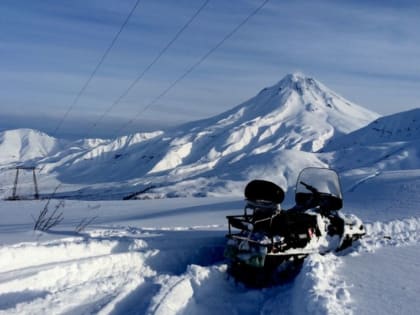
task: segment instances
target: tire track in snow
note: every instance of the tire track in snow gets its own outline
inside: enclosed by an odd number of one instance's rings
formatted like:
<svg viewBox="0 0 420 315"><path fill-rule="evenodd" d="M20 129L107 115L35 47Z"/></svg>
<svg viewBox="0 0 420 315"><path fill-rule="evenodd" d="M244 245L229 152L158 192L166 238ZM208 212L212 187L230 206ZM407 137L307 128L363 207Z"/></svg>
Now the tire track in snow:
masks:
<svg viewBox="0 0 420 315"><path fill-rule="evenodd" d="M288 283L275 287L263 289L253 289L247 288L233 279L228 279L227 266L223 264L219 264L208 266L188 265L187 269L182 275L160 275L155 280L161 288L153 297L146 314L150 315L201 314L272 314L278 313L280 309L282 314L332 314L345 315L352 314L351 305L351 299L347 284L337 274L337 270L342 264L341 258L331 253L323 256L317 254L308 256L300 273L295 279Z"/></svg>
<svg viewBox="0 0 420 315"><path fill-rule="evenodd" d="M161 286L161 288L157 295L154 296L152 300L151 305L148 310L146 314L161 315L168 315L179 314L186 306L194 294L190 279L186 276L163 276L157 281Z"/></svg>
<svg viewBox="0 0 420 315"><path fill-rule="evenodd" d="M151 315L175 315L190 314L211 315L216 314L220 315L243 314L267 314L278 313L279 309L271 308L272 304L267 307L267 301L283 301L281 308L283 314L288 314L288 304L283 302L288 301L290 286L285 286L263 289L250 289L237 282L227 274L227 265L223 264L204 267L197 265L189 265L186 272L179 276L172 276L166 275L160 276L157 280L161 286L160 291L155 295L149 308L146 314ZM277 308L278 303L274 304Z"/></svg>

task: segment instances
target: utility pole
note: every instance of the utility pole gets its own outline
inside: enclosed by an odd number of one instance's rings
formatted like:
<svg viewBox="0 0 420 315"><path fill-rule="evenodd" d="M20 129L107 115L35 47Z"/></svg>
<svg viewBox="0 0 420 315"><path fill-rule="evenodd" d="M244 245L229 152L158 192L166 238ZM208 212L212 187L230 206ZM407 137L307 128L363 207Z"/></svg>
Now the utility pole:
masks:
<svg viewBox="0 0 420 315"><path fill-rule="evenodd" d="M17 194L16 196L17 188L19 173L19 168L16 168L16 173L14 183L12 195L11 199L13 200L17 200Z"/></svg>
<svg viewBox="0 0 420 315"><path fill-rule="evenodd" d="M34 189L35 191L34 195L34 199L38 200L39 198L39 194L37 182L36 176L35 167L32 168L33 175Z"/></svg>
<svg viewBox="0 0 420 315"><path fill-rule="evenodd" d="M17 166L15 169L16 169L16 173L12 192L12 196L8 199L11 200L17 200L21 199L17 195L18 180L19 176L19 171L22 170L28 170L32 171L32 174L34 186L34 199L39 199L39 193L35 169L36 171L36 167Z"/></svg>

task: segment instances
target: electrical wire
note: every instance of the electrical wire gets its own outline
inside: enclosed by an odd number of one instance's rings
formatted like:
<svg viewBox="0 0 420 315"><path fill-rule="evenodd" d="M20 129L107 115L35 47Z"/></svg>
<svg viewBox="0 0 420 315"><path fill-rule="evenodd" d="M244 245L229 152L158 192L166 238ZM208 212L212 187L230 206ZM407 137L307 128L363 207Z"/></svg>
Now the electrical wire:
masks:
<svg viewBox="0 0 420 315"><path fill-rule="evenodd" d="M107 56L114 46L118 39L120 35L128 23L131 17L139 4L141 0L137 0L134 4L129 13L123 22L118 31L115 35L92 72L89 76L87 80L79 91L75 98L66 111L60 120L52 133L52 136L55 137L57 133L72 110L86 90L92 80L103 63Z"/></svg>
<svg viewBox="0 0 420 315"><path fill-rule="evenodd" d="M175 80L164 90L156 97L149 103L139 111L129 120L123 125L114 131L115 134L118 135L139 118L141 114L154 105L171 90L186 77L192 72L229 39L242 27L254 16L267 4L269 0L265 0L255 9L243 20L237 25L220 41L213 47L208 51L197 61L191 66L180 76Z"/></svg>
<svg viewBox="0 0 420 315"><path fill-rule="evenodd" d="M142 80L145 75L158 61L172 45L180 36L190 25L196 18L205 7L206 7L210 0L205 0L202 5L201 5L184 25L178 31L174 36L164 47L156 56L152 61L136 78L127 88L101 115L92 125L92 127L87 131L88 138L91 132L111 111L115 107L121 102L138 83Z"/></svg>

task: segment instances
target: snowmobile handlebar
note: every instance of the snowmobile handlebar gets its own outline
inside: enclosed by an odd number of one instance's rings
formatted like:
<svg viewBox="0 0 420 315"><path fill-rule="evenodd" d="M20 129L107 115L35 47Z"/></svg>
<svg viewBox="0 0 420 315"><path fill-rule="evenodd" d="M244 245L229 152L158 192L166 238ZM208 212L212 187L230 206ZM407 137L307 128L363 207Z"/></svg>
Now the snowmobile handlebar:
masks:
<svg viewBox="0 0 420 315"><path fill-rule="evenodd" d="M302 181L298 182L303 185L306 189L310 191L310 194L306 193L297 193L297 196L300 195L300 202L296 198L296 202L307 209L312 208L319 206L323 210L331 211L332 210L337 210L342 208L342 201L341 197L332 195L331 193L325 193L321 192L313 186L306 183ZM306 197L303 196L306 195ZM307 196L310 195L310 197Z"/></svg>
<svg viewBox="0 0 420 315"><path fill-rule="evenodd" d="M301 184L308 190L312 193L316 195L319 195L319 191L314 187L302 181L300 181L300 185Z"/></svg>

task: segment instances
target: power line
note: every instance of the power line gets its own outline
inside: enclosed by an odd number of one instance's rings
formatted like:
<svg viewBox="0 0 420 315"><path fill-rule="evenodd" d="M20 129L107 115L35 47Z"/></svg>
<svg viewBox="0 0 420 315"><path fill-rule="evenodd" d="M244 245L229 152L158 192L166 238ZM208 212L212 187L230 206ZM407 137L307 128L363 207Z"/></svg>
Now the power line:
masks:
<svg viewBox="0 0 420 315"><path fill-rule="evenodd" d="M87 80L78 93L75 98L66 111L54 130L51 136L55 136L58 130L59 130L73 108L77 103L87 88L93 78L96 74L98 70L101 66L109 53L115 44L117 40L133 14L141 0L137 0L127 16L116 34L102 56L94 69L91 73Z"/></svg>
<svg viewBox="0 0 420 315"><path fill-rule="evenodd" d="M267 4L269 0L265 0L255 9L243 20L236 26L219 42L213 47L196 62L174 81L162 92L143 108L135 114L135 116L129 120L123 125L119 128L115 130L115 134L119 133L126 129L132 123L139 118L140 115L159 101L163 97L173 88L193 71L221 46L239 30L243 26L254 16Z"/></svg>
<svg viewBox="0 0 420 315"><path fill-rule="evenodd" d="M113 108L119 104L129 93L134 87L157 62L165 53L180 36L184 32L200 13L207 5L210 0L205 0L203 3L191 17L181 28L175 35L166 45L156 56L149 65L145 68L119 97L111 104L93 124L91 128L87 131L88 136L92 130L105 118L105 116L109 114Z"/></svg>

